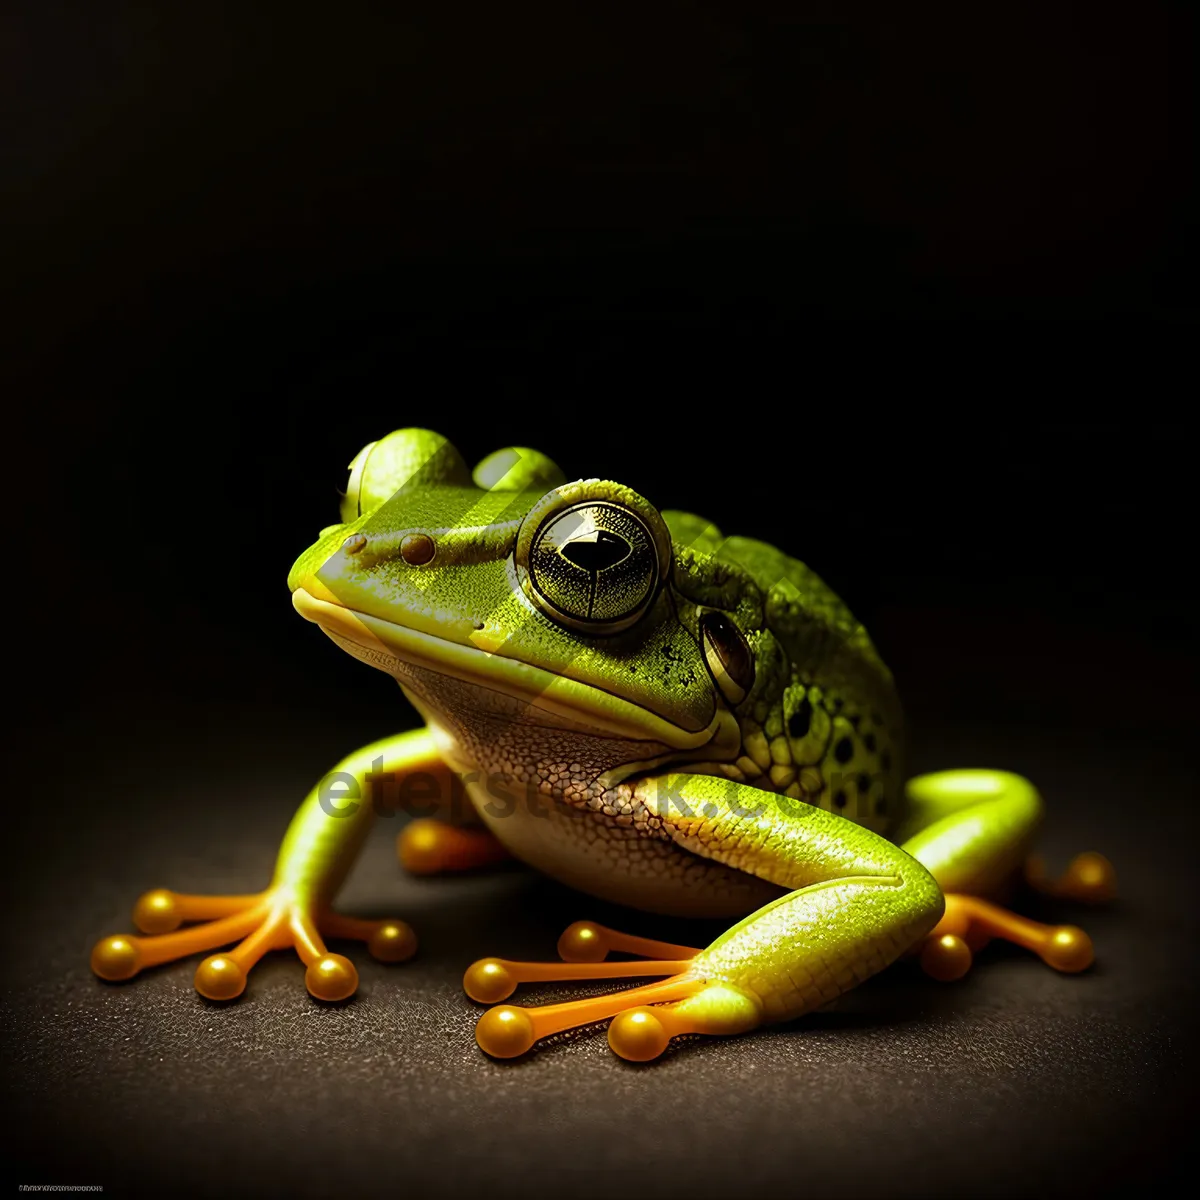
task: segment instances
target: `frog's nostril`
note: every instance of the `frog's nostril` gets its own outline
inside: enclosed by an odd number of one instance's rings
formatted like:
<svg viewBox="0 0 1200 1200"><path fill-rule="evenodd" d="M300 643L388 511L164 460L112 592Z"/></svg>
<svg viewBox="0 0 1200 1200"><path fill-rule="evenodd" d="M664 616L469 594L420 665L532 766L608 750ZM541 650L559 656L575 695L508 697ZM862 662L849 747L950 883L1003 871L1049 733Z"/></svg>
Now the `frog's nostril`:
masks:
<svg viewBox="0 0 1200 1200"><path fill-rule="evenodd" d="M400 547L400 554L404 561L410 565L417 566L428 564L435 556L435 544L432 538L425 534L409 534L403 538Z"/></svg>

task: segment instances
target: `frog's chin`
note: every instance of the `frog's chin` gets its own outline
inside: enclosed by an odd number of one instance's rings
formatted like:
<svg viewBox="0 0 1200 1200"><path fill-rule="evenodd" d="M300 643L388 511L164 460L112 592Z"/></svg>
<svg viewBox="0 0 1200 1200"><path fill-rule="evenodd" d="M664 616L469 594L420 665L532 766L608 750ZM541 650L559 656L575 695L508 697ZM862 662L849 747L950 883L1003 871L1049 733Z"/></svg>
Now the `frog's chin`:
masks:
<svg viewBox="0 0 1200 1200"><path fill-rule="evenodd" d="M551 716L573 724L582 722L606 736L654 742L683 752L707 747L714 758L736 757L741 735L732 712L718 706L710 723L699 730L688 730L651 711L587 683L557 675L542 668L359 612L297 588L291 597L297 611L362 660L399 678L406 668L418 668L501 693Z"/></svg>

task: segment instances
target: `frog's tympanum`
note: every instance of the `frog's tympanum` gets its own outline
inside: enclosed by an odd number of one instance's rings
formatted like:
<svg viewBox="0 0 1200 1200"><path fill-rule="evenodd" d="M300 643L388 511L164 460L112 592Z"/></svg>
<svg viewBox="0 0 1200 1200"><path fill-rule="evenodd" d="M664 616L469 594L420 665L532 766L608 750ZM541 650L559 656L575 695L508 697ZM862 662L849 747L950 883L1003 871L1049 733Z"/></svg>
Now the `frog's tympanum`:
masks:
<svg viewBox="0 0 1200 1200"><path fill-rule="evenodd" d="M1037 924L996 903L1023 869L1030 883L1063 896L1100 900L1113 892L1112 867L1097 854L1083 854L1053 883L1028 858L1043 804L1027 780L999 770L955 770L904 780L903 718L891 677L863 627L810 568L759 540L723 536L716 526L687 512L661 511L621 482L592 478L569 483L546 456L521 447L497 451L471 470L445 438L408 428L369 445L354 460L339 517L293 565L288 580L295 609L350 654L396 678L424 725L353 752L302 803L283 840L271 885L252 895L187 895L160 890L143 895L133 914L141 934L105 938L93 950L92 967L104 980L126 980L151 965L232 945L199 963L194 986L213 1001L238 997L254 964L269 950L295 947L313 997L336 1002L356 991L356 968L325 939L364 940L377 958L399 962L415 952L415 933L401 920L366 920L336 913L330 905L378 811L420 813L397 837L401 863L419 873L477 867L511 856L593 897L657 913L731 919L731 928L703 950L652 940L577 921L562 936L557 964L485 958L466 969L466 994L488 1007L477 1023L478 1045L493 1057L514 1057L548 1034L609 1019L608 1044L626 1060L654 1059L677 1034L731 1035L814 1011L908 953L938 980L961 978L984 943L997 936L1029 948L1058 971L1079 972L1093 961L1091 942L1080 928ZM654 982L568 1003L534 1007L503 1004L522 981L647 977Z"/></svg>

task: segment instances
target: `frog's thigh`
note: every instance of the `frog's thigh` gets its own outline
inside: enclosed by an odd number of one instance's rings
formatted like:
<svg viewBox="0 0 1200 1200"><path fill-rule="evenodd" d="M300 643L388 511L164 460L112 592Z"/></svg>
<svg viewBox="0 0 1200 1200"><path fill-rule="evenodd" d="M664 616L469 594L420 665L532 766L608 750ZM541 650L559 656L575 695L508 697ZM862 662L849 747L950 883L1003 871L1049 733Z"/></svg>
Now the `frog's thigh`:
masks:
<svg viewBox="0 0 1200 1200"><path fill-rule="evenodd" d="M910 815L902 848L928 868L946 894L946 912L922 950L922 964L931 975L948 981L960 977L971 965L972 954L993 937L1000 937L1031 949L1056 969L1073 972L1086 968L1092 961L1092 946L1086 934L1075 926L1050 926L1021 917L986 899L1012 877L1025 861L1042 814L1042 801L1031 783L1019 775L994 770L957 770L919 776L908 783L907 794ZM1085 896L1090 883L1111 887L1111 868L1099 855L1085 855L1076 860L1059 889L1061 893Z"/></svg>

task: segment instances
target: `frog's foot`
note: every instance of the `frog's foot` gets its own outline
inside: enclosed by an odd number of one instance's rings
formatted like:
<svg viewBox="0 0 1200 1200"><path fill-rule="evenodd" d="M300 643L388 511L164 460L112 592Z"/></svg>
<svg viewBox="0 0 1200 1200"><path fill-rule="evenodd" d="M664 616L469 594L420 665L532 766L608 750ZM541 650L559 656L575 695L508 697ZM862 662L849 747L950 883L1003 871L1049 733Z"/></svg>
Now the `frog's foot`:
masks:
<svg viewBox="0 0 1200 1200"><path fill-rule="evenodd" d="M1025 869L1025 878L1028 885L1045 895L1088 903L1102 903L1114 899L1117 891L1115 869L1108 859L1096 852L1086 852L1074 857L1064 874L1057 879L1047 878L1044 860L1039 856L1029 857Z"/></svg>
<svg viewBox="0 0 1200 1200"><path fill-rule="evenodd" d="M1039 955L1048 965L1061 972L1078 973L1093 964L1094 956L1091 940L1081 928L1069 925L1051 926L1020 916L987 900L964 894L953 893L945 895L945 911L943 917L928 935L920 949L921 967L934 978L948 983L965 975L972 965L973 955L995 937L1023 946Z"/></svg>
<svg viewBox="0 0 1200 1200"><path fill-rule="evenodd" d="M487 1054L499 1058L515 1057L528 1051L538 1039L613 1017L607 1040L615 1053L631 1061L646 1061L661 1054L671 1037L694 1032L739 1032L748 1027L744 996L735 993L723 998L716 995L728 991L689 973L698 949L627 935L590 922L577 922L567 929L557 943L562 962L518 962L489 957L475 962L464 975L464 989L474 1001L496 1005L483 1014L476 1026L476 1041ZM531 1007L499 1004L513 993L519 983L637 977L642 976L669 976L658 982L571 1002ZM644 956L643 961L604 961L610 950Z"/></svg>
<svg viewBox="0 0 1200 1200"><path fill-rule="evenodd" d="M504 846L486 829L453 825L433 818L419 818L411 821L397 836L397 853L401 863L410 873L424 875L469 870L492 865L511 857Z"/></svg>
<svg viewBox="0 0 1200 1200"><path fill-rule="evenodd" d="M92 971L107 981L125 981L143 969L237 942L232 950L205 958L195 973L195 990L210 1000L231 1000L243 992L249 970L270 950L294 948L306 967L306 987L315 998L331 1001L346 999L357 989L357 971L345 956L328 953L322 936L365 941L372 955L385 962L399 962L413 955L417 943L411 927L400 921L364 920L342 916L295 898L286 888L273 888L258 894L234 896L184 895L161 889L144 894L134 908L134 924L147 936L119 935L103 939L92 949ZM182 930L178 927L186 921L203 922Z"/></svg>

